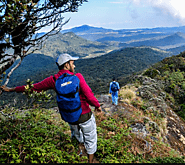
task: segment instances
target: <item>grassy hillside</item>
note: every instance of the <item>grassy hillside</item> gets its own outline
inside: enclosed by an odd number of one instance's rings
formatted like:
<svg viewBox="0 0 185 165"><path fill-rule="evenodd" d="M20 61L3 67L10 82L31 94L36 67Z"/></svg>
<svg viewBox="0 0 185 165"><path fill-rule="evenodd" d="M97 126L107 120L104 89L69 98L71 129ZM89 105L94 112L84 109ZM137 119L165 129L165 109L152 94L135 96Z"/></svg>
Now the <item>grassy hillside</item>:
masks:
<svg viewBox="0 0 185 165"><path fill-rule="evenodd" d="M13 119L2 116L0 120L1 132L0 139L1 143L0 152L0 162L3 163L72 163L87 163L87 156L85 155L81 156L77 155L78 147L78 143L75 139L71 139L69 125L60 119L60 114L53 109L40 109L31 109L22 111L14 109ZM98 147L95 156L97 161L101 163L184 163L183 157L177 152L160 140L152 141L149 136L145 140L137 136L131 132L130 123L130 119L119 117L116 115L109 117L105 115L99 115L95 114L96 118L98 137ZM138 115L139 111L135 111L132 115ZM151 149L146 142L153 146ZM7 109L3 111L9 112L9 110Z"/></svg>

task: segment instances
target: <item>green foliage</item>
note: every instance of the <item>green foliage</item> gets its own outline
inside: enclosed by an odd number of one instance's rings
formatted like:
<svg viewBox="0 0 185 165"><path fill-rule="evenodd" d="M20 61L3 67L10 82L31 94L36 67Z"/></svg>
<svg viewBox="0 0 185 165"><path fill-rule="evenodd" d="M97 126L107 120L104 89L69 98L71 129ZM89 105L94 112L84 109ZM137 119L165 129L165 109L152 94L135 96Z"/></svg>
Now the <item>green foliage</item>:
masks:
<svg viewBox="0 0 185 165"><path fill-rule="evenodd" d="M173 104L175 104L175 100L174 97L173 97L168 93L166 93L166 99L168 100Z"/></svg>
<svg viewBox="0 0 185 165"><path fill-rule="evenodd" d="M177 114L183 118L185 121L185 104L181 104L180 107L180 111L177 111Z"/></svg>
<svg viewBox="0 0 185 165"><path fill-rule="evenodd" d="M29 102L30 107L32 105L36 105L37 102L42 102L40 103L45 102L49 102L52 96L50 95L52 94L47 94L46 91L36 92L38 91L33 91L32 88L34 87L33 82L32 80L32 83L30 79L27 80L27 86L26 84L24 93L27 97Z"/></svg>
<svg viewBox="0 0 185 165"><path fill-rule="evenodd" d="M152 163L167 163L165 164L169 163L167 164L172 163L185 163L185 161L183 159L185 158L181 157L183 158L173 157L168 157L160 158L162 157L157 157L153 159L149 162Z"/></svg>
<svg viewBox="0 0 185 165"><path fill-rule="evenodd" d="M181 84L182 89L185 91L185 83L184 80Z"/></svg>
<svg viewBox="0 0 185 165"><path fill-rule="evenodd" d="M22 110L14 109L12 118L6 117L4 119L0 119L0 144L1 142L0 151L0 162L3 163L87 163L87 157L77 155L78 147L78 143L75 138L71 138L69 133L67 133L70 128L68 124L61 120L60 114L51 109L36 109ZM123 117L107 117L102 121L100 116L96 116L98 138L97 151L95 154L97 160L101 163L144 163L157 162L158 160L152 159L156 156L146 152L145 150L146 141L152 141L149 137L144 140L138 138L132 133L130 127L128 127L130 121ZM152 153L161 153L161 155L170 155L165 149L165 145L162 146L158 140L156 144L154 141L152 143L154 147ZM181 158L174 158L173 161L180 162ZM11 109L4 109L3 112L8 113ZM160 151L164 149L165 153ZM172 160L169 158L163 158L165 159Z"/></svg>
<svg viewBox="0 0 185 165"><path fill-rule="evenodd" d="M98 135L98 149L96 153L96 157L98 158L101 163L129 163L142 162L146 162L146 161L141 155L137 155L137 156L132 153L128 152L128 150L132 145L132 143L129 139L128 141L128 136L130 136L130 128L120 128L120 125L122 125L122 121L117 119L117 120L112 117L108 117L107 120L102 121L97 129Z"/></svg>
<svg viewBox="0 0 185 165"><path fill-rule="evenodd" d="M179 83L180 85L183 80L184 82L184 72L182 72L179 70L176 72L172 72L169 76L168 80L179 85Z"/></svg>
<svg viewBox="0 0 185 165"><path fill-rule="evenodd" d="M7 119L4 121L0 121L1 132L0 139L1 144L0 151L0 162L3 163L68 163L87 162L87 158L83 156L84 157L80 157L76 154L78 149L77 142L71 139L69 135L62 133L70 126L60 120L62 119L56 120L56 116L52 116L54 115L52 111L44 109L44 110L35 109L27 112L23 117L25 118L19 117L17 113L15 114L14 119ZM54 119L51 118L55 117Z"/></svg>
<svg viewBox="0 0 185 165"><path fill-rule="evenodd" d="M150 68L146 70L143 75L145 75L152 78L156 77L159 73L160 74L158 70L156 69Z"/></svg>

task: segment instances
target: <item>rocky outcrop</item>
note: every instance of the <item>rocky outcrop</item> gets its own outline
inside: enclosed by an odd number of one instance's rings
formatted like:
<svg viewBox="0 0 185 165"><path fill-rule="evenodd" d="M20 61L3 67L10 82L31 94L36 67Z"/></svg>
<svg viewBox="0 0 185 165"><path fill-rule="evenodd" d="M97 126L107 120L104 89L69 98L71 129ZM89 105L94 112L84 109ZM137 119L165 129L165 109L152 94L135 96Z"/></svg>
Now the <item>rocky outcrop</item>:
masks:
<svg viewBox="0 0 185 165"><path fill-rule="evenodd" d="M163 141L169 143L172 148L179 151L183 154L185 150L185 122L177 115L175 113L171 107L166 103L166 94L163 90L163 85L162 83L148 77L139 75L141 76L136 76L135 78L139 80L142 85L138 89L138 95L142 98L146 100L148 100L148 108L145 110L151 112L157 117L162 117L164 121L165 119L166 121L165 130L162 134ZM151 122L150 120L147 121L157 133L158 132L162 131L159 129L161 129L155 122Z"/></svg>
<svg viewBox="0 0 185 165"><path fill-rule="evenodd" d="M109 95L101 95L97 98L101 106L102 110L106 115L110 115L118 110L118 106L112 105L111 100L111 96Z"/></svg>
<svg viewBox="0 0 185 165"><path fill-rule="evenodd" d="M134 93L144 101L146 105L146 109L142 110L135 107L126 103L119 103L117 107L111 104L111 97L108 95L99 95L98 99L105 114L110 115L113 113L120 113L117 115L123 115L128 117L132 115L133 111L143 111L144 116L140 117L141 121L138 122L137 120L129 126L132 128L132 132L138 135L142 138L144 138L148 135L154 134L158 134L158 136L162 137L163 142L167 143L174 149L178 151L183 155L185 150L185 123L173 110L168 104L166 100L166 94L163 90L163 83L148 77L140 75L134 76L135 80L139 81L141 85L137 89ZM148 113L152 113L155 118L158 122L155 121L144 115ZM149 136L153 141L158 139L153 136Z"/></svg>

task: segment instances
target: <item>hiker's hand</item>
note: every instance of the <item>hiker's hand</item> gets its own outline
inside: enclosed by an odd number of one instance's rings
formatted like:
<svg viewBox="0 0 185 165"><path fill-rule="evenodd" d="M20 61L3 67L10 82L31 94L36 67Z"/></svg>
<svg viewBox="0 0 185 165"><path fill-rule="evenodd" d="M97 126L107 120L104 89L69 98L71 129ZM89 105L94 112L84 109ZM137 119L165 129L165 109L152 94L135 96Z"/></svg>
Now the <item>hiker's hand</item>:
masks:
<svg viewBox="0 0 185 165"><path fill-rule="evenodd" d="M101 107L97 108L95 108L95 112L101 113L102 111Z"/></svg>
<svg viewBox="0 0 185 165"><path fill-rule="evenodd" d="M7 92L10 92L15 91L15 88L10 88L5 86L1 86L0 88Z"/></svg>

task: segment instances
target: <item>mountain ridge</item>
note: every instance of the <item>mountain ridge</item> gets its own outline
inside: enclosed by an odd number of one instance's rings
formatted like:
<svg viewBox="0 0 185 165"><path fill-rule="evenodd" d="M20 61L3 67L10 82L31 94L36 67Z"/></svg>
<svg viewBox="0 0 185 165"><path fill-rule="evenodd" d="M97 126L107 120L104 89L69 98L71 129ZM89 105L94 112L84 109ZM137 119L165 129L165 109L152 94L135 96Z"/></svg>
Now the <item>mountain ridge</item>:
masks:
<svg viewBox="0 0 185 165"><path fill-rule="evenodd" d="M89 41L85 39L80 37L72 32L68 32L63 34L61 33L57 34L57 35L49 37L45 42L45 46L40 50L35 51L34 53L37 54L44 54L55 58L61 53L68 53L74 56L84 57L88 56L93 57L101 55L111 51L117 49L116 47L104 44L105 43L95 42Z"/></svg>
<svg viewBox="0 0 185 165"><path fill-rule="evenodd" d="M95 41L97 41L121 48L122 47L126 47L141 46L145 45L146 46L154 46L164 50L169 50L173 52L171 53L176 53L176 52L180 53L178 47L181 46L185 45L184 40L185 26L173 27L168 27L150 28L130 29L124 29L116 30L110 29L100 28L84 25L66 30L65 30L61 33L68 32L73 32L79 36L88 40ZM164 37L169 37L170 41L167 40L169 39ZM184 34L180 36L179 33ZM79 31L77 30L80 29Z"/></svg>

